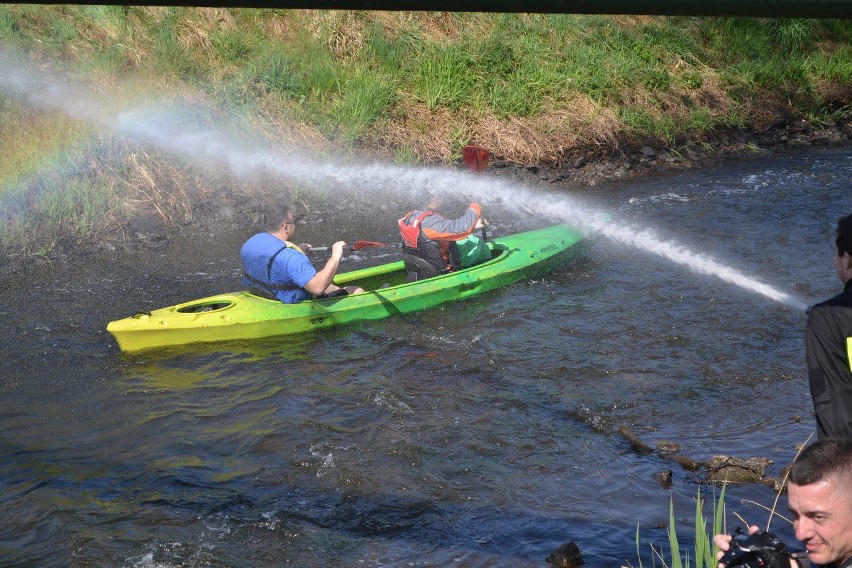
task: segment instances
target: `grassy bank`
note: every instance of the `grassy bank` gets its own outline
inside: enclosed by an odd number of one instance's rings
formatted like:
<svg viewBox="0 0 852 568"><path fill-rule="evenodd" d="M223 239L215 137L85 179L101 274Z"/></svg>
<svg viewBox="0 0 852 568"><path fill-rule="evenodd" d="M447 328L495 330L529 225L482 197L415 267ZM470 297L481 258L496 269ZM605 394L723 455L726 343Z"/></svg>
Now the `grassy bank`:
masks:
<svg viewBox="0 0 852 568"><path fill-rule="evenodd" d="M23 51L36 65L57 67L102 90L126 91L133 85L154 97L173 93L226 114L244 118L272 139L287 138L318 151L375 157L399 162L448 163L457 160L465 143L483 144L503 159L520 163L552 163L569 157L612 152L628 144L648 143L676 148L706 143L719 128L763 129L781 118L803 118L818 125L848 114L852 91L852 21L558 15L321 11L65 5L1 5L0 41ZM33 195L31 187L50 181L52 203L27 196L28 219L62 219L77 239L128 213L128 203L154 208L165 220L186 219L188 202L161 203L153 188L171 188L191 199L205 182L186 182L206 175L157 152L127 148L133 159L92 125L77 123L58 111L34 110L16 99L0 98L0 142L6 161L0 168L0 192ZM31 251L51 246L7 213L0 239Z"/></svg>

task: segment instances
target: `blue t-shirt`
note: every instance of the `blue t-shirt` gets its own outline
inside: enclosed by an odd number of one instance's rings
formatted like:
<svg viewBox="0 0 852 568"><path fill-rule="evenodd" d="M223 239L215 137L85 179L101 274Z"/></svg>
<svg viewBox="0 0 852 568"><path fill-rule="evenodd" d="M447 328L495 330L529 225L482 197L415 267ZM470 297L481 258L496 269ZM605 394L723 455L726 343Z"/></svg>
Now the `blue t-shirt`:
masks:
<svg viewBox="0 0 852 568"><path fill-rule="evenodd" d="M271 287L267 290L272 293L283 303L296 303L313 297L303 287L316 275L316 271L305 254L296 247L268 233L259 233L247 240L240 252L245 272L255 280L275 286L290 285L299 287L299 289L277 290ZM255 284L245 277L241 285L248 287ZM271 266L268 262L275 256Z"/></svg>

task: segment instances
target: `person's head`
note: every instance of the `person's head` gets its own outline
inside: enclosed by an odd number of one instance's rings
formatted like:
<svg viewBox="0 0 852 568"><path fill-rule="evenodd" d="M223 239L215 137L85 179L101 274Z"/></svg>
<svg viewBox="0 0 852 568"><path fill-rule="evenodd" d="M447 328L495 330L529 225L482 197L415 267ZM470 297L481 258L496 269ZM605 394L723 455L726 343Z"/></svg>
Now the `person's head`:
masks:
<svg viewBox="0 0 852 568"><path fill-rule="evenodd" d="M439 193L427 192L425 195L426 208L430 209L435 210L439 209L442 201Z"/></svg>
<svg viewBox="0 0 852 568"><path fill-rule="evenodd" d="M844 284L852 278L852 213L839 219L836 233L837 237L835 242L836 248L836 255L835 262L838 275Z"/></svg>
<svg viewBox="0 0 852 568"><path fill-rule="evenodd" d="M796 538L805 544L812 562L820 565L834 563L840 564L852 556L852 441L840 439L826 439L815 443L804 450L791 466L789 477L788 500L790 510L793 515Z"/></svg>
<svg viewBox="0 0 852 568"><path fill-rule="evenodd" d="M278 232L287 229L290 234L292 230L295 226L295 216L291 208L287 205L281 205L270 218L270 225L268 228L269 232Z"/></svg>

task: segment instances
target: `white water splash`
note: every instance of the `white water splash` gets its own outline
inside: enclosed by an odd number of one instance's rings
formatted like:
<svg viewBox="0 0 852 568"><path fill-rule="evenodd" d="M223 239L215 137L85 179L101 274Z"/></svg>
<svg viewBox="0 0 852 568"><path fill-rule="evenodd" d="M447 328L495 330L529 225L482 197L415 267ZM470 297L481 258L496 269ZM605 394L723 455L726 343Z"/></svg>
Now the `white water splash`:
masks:
<svg viewBox="0 0 852 568"><path fill-rule="evenodd" d="M556 197L485 175L443 168L409 167L384 164L345 164L309 159L304 152L262 147L253 144L247 137L226 128L213 117L204 122L194 111L190 122L180 105L162 101L113 112L106 111L108 96L62 80L56 74L33 69L25 60L11 53L0 52L0 89L25 99L34 105L63 111L76 120L94 123L164 151L179 154L200 164L228 168L235 177L267 172L301 185L316 186L337 192L346 191L356 196L363 194L373 200L406 192L416 197L427 192L456 196L461 194L486 204L498 202L521 213L552 219L651 253L687 267L697 273L710 275L793 308L805 311L808 305L794 297L709 257L695 253L646 229L633 228L610 218L606 212L589 207L565 196Z"/></svg>
<svg viewBox="0 0 852 568"><path fill-rule="evenodd" d="M663 240L657 235L649 231L639 231L626 227L619 227L608 224L599 226L599 232L610 238L629 245L655 254L688 267L695 272L714 276L722 280L762 295L772 300L802 311L806 311L808 306L800 300L767 284L761 282L709 257L695 253L673 242Z"/></svg>

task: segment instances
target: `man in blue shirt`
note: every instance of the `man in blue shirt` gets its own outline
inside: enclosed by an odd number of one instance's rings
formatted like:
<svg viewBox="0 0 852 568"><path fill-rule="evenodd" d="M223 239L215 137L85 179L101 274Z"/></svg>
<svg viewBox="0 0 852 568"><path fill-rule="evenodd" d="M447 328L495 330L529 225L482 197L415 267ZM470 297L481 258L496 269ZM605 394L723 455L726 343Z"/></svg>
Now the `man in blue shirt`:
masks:
<svg viewBox="0 0 852 568"><path fill-rule="evenodd" d="M294 214L289 207L284 206L280 216L272 229L267 232L258 233L247 240L240 250L244 271L243 285L253 292L263 296L272 296L285 303L295 303L314 298L324 298L344 296L350 294L364 293L363 289L357 286L338 287L332 283L340 262L346 243L342 240L333 244L331 256L324 267L317 272L301 248L290 241L296 229Z"/></svg>

